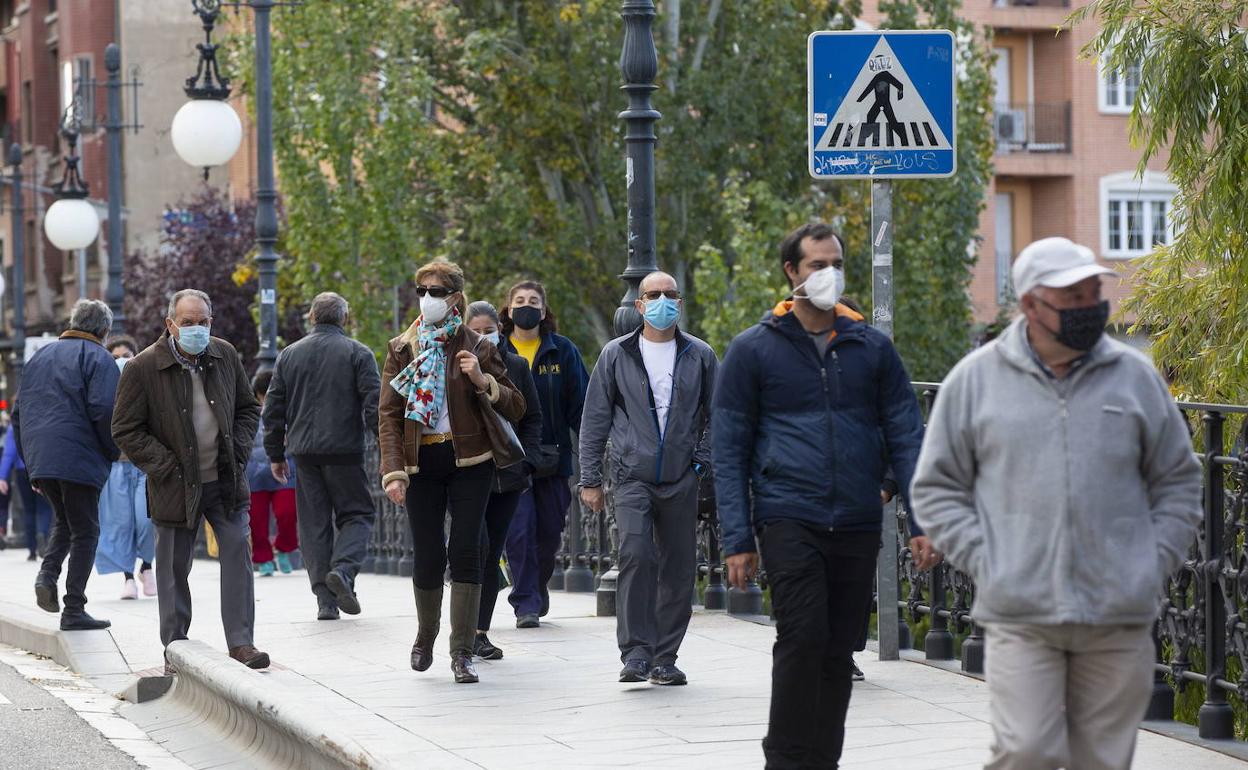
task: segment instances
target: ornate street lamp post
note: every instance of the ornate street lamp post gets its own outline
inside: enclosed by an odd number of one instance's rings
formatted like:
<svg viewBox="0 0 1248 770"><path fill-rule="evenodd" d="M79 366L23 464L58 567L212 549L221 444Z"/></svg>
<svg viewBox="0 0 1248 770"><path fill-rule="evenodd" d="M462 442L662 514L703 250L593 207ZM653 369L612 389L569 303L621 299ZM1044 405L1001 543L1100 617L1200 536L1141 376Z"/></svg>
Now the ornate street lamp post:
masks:
<svg viewBox="0 0 1248 770"><path fill-rule="evenodd" d="M189 163L205 169L228 162L241 144L241 123L231 107L223 102L230 94L229 80L221 76L216 57L218 45L211 42L211 35L223 5L251 7L255 13L255 94L257 145L257 210L255 224L260 301L260 347L258 357L260 370L272 369L277 356L277 261L276 245L278 236L272 123L273 119L271 12L275 6L299 4L277 0L248 0L244 2L222 2L218 0L192 0L194 11L205 25L206 41L197 46L201 56L196 75L187 80L186 93L193 100L182 107L173 122L173 141L178 154Z"/></svg>

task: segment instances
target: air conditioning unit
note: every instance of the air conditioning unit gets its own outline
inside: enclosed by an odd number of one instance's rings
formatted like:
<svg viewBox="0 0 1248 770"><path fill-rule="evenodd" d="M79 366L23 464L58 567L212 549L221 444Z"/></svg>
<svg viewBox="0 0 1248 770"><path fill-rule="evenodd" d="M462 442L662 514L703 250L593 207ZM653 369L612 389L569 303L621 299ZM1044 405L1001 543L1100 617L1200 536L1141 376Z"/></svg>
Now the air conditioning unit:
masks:
<svg viewBox="0 0 1248 770"><path fill-rule="evenodd" d="M1027 139L1026 111L1022 109L998 108L995 115L995 130L997 143L1008 143L1025 144Z"/></svg>

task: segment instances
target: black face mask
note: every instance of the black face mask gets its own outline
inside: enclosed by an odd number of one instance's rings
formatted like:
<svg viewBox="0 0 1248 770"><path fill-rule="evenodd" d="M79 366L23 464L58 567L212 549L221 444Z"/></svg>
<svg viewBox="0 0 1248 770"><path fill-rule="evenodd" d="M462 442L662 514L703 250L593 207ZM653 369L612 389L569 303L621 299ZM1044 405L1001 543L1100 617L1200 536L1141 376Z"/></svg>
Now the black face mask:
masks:
<svg viewBox="0 0 1248 770"><path fill-rule="evenodd" d="M524 306L511 309L511 318L516 327L527 331L538 327L541 321L541 309L531 306Z"/></svg>
<svg viewBox="0 0 1248 770"><path fill-rule="evenodd" d="M1059 314L1060 325L1057 331L1044 327L1048 331L1053 334L1059 343L1073 350L1088 351L1094 347L1103 334L1109 318L1110 306L1107 300L1091 306L1059 309L1037 297L1037 301L1055 311Z"/></svg>

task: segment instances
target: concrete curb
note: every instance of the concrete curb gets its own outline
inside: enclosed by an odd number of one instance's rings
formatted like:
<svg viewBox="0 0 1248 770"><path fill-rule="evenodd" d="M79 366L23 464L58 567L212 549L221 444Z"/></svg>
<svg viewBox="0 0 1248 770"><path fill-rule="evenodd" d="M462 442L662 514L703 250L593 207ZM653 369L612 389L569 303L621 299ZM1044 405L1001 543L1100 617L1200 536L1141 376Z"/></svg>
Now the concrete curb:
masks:
<svg viewBox="0 0 1248 770"><path fill-rule="evenodd" d="M274 687L263 674L246 668L224 654L201 642L186 640L170 644L166 653L178 672L168 698L200 715L252 758L275 767L330 768L389 768L394 766L371 753L355 739L347 728L301 702L294 693L282 687Z"/></svg>
<svg viewBox="0 0 1248 770"><path fill-rule="evenodd" d="M118 696L129 687L135 678L125 658L108 630L94 631L61 631L59 627L59 614L47 613L37 609L9 602L0 602L0 642L47 657L90 680L96 687Z"/></svg>

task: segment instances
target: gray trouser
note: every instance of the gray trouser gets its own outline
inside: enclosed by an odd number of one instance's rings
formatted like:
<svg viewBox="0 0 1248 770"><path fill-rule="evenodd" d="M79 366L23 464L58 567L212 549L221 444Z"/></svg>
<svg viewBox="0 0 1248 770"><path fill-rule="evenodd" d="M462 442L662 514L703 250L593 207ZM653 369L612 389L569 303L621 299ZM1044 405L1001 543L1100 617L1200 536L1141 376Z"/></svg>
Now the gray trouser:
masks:
<svg viewBox="0 0 1248 770"><path fill-rule="evenodd" d="M658 485L632 480L621 482L614 490L614 507L619 533L619 574L617 590L617 638L622 660L640 659L656 665L674 663L691 616L696 563L697 476L691 471L678 482Z"/></svg>
<svg viewBox="0 0 1248 770"><path fill-rule="evenodd" d="M208 483L202 489L200 513L212 527L219 547L221 614L228 648L253 644L254 610L254 591L251 559L249 503L227 511L221 500L222 491L217 483ZM176 640L186 639L192 616L192 603L189 580L198 530L157 524L156 531L155 577L157 582L161 641L166 646Z"/></svg>
<svg viewBox="0 0 1248 770"><path fill-rule="evenodd" d="M986 629L986 673L991 700L990 713L994 738L988 770L1046 770L1063 767L1085 770L1127 770L1131 765L1138 730L1152 692L1155 650L1148 625L1040 625L991 623Z"/></svg>
<svg viewBox="0 0 1248 770"><path fill-rule="evenodd" d="M296 458L296 501L300 548L312 589L320 604L335 604L334 596L324 582L330 569L338 569L352 585L362 563L372 531L375 511L367 472L361 464L345 465L318 465Z"/></svg>

